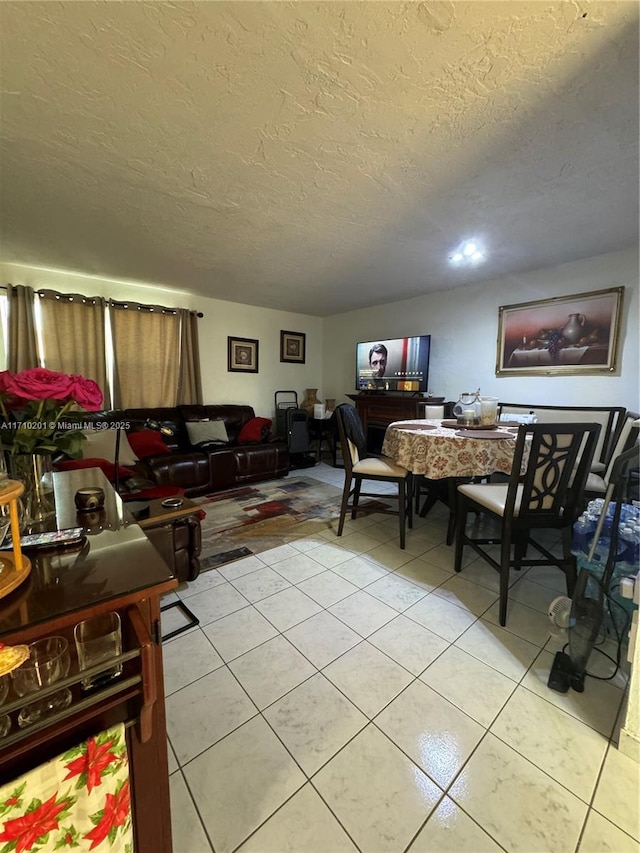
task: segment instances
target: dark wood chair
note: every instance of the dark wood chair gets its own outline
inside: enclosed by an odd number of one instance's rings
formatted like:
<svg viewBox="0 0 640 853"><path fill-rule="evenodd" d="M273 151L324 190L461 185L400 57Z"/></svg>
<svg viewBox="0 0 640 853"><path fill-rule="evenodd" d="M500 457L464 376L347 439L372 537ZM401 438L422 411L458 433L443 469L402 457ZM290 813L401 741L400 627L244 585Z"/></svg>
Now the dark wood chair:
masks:
<svg viewBox="0 0 640 853"><path fill-rule="evenodd" d="M560 423L595 422L601 424L601 431L594 454L594 464L606 466L610 459L612 451L624 421L626 410L624 406L563 406L499 402L499 414L505 416L509 414L535 414L538 423Z"/></svg>
<svg viewBox="0 0 640 853"><path fill-rule="evenodd" d="M359 508L359 500L361 496L383 498L388 496L361 490L362 482L366 480L398 484L398 507L400 542L400 548L404 549L406 545L406 526L413 528L413 478L411 472L395 463L386 456L366 456L366 442L361 420L355 408L347 404L341 404L336 407L335 413L345 472L345 478L337 536L341 536L347 511L351 510L351 518L355 519ZM390 509L380 512L396 512Z"/></svg>
<svg viewBox="0 0 640 853"><path fill-rule="evenodd" d="M579 512L584 488L601 428L597 423L539 423L519 426L512 470L508 483L465 484L458 487L457 526L454 568L457 573L461 571L464 546L470 546L500 574L500 602L499 621L503 627L506 623L510 567L555 565L565 572L568 595L572 594L577 578L575 557L571 554L572 526ZM499 532L494 536L473 536L467 532L467 516L469 512L481 513L498 522ZM562 541L562 556L557 556L532 538L532 530L560 530ZM501 548L500 561L495 560L482 546L498 544ZM530 559L525 556L530 545L543 556L539 559ZM524 476L519 474L529 453Z"/></svg>

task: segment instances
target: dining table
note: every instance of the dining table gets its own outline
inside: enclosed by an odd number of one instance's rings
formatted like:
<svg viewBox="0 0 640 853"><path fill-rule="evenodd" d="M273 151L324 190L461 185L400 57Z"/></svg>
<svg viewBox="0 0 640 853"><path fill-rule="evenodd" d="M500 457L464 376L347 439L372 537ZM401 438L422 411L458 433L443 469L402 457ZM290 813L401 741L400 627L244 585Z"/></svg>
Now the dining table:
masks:
<svg viewBox="0 0 640 853"><path fill-rule="evenodd" d="M452 544L455 522L455 497L458 484L474 478L482 478L498 472L511 474L518 426L499 424L486 428L471 426L467 428L452 421L436 419L418 419L393 422L387 426L381 452L417 476L421 475L429 481L442 481L432 484L420 514L423 518L440 498L450 507L449 527L447 533L447 544ZM522 472L526 469L528 455L524 452Z"/></svg>

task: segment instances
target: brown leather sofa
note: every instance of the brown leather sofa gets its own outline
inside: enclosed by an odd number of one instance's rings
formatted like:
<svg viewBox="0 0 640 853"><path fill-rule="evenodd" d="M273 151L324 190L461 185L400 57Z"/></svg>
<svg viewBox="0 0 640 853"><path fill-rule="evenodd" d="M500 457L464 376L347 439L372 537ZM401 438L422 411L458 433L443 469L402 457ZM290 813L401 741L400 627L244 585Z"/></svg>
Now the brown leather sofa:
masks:
<svg viewBox="0 0 640 853"><path fill-rule="evenodd" d="M148 419L170 424L176 435L163 437L171 452L147 457L136 463L136 470L158 485L172 485L185 489L186 496L196 496L248 483L286 476L289 470L289 453L287 443L278 437L258 443L238 443L238 436L243 426L255 416L253 408L246 405L185 405L172 408L138 408L110 413L110 418L130 423L130 431L141 430ZM195 446L191 444L186 425L188 421L214 420L223 419L230 442L222 443L213 441L203 442Z"/></svg>

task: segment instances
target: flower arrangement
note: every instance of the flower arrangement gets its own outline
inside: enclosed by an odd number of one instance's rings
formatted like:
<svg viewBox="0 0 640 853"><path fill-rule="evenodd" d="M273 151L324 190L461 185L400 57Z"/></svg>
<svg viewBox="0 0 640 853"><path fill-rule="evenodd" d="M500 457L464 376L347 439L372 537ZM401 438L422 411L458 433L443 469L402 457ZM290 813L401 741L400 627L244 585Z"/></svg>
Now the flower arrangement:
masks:
<svg viewBox="0 0 640 853"><path fill-rule="evenodd" d="M97 411L102 407L103 395L97 383L78 375L61 373L42 368L33 368L14 373L0 370L0 448L13 455L20 454L52 455L60 451L73 458L79 458L84 437L81 431L78 410Z"/></svg>

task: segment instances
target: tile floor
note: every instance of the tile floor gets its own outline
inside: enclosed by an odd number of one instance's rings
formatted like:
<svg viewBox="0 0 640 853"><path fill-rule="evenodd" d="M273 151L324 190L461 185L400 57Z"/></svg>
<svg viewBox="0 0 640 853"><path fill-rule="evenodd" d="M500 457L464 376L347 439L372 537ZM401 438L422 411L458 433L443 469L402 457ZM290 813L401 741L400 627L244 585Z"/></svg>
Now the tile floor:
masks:
<svg viewBox="0 0 640 853"><path fill-rule="evenodd" d="M615 749L616 723L624 699L625 677L620 673L613 682L587 679L585 693L556 694L545 685L559 640L549 637L546 606L563 588L563 576L554 570L532 569L513 579L507 628L498 627L496 573L471 555L462 573L452 573L452 549L445 546L446 513L438 506L408 534L407 550L399 550L395 519L380 514L349 521L340 540L332 529L206 573L177 592L200 619L200 626L164 644L164 655L174 853L316 853L422 851L637 852L640 839L638 805L639 765ZM343 472L321 463L303 475L342 486ZM165 633L179 617L175 608L166 613Z"/></svg>

